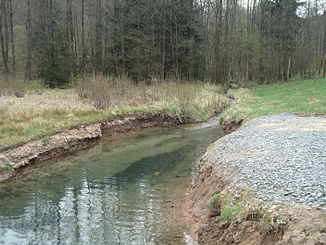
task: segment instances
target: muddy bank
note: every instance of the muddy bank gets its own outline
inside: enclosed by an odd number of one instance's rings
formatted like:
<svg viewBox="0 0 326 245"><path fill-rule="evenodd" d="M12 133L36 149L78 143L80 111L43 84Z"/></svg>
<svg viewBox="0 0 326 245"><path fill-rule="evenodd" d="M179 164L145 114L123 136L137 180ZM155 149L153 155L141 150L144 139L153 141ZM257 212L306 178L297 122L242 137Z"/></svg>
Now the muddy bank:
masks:
<svg viewBox="0 0 326 245"><path fill-rule="evenodd" d="M290 244L326 244L326 214L325 207L318 202L323 203L325 190L320 188L325 182L321 179L315 183L315 177L324 178L323 172L325 168L324 162L325 134L325 118L303 118L288 114L282 114L274 116L259 118L245 125L239 130L222 138L210 147L202 159L198 173L192 184L190 192L190 206L191 214L196 225L196 233L200 244L216 245L239 244L285 245ZM315 192L317 199L312 201L304 196L309 196ZM268 181L268 186L263 188L260 184ZM273 201L264 197L274 195ZM275 178L286 173L287 177ZM322 174L311 174L311 170ZM302 184L308 187L298 188ZM302 144L302 139L308 144ZM299 204L296 200L303 201Z"/></svg>
<svg viewBox="0 0 326 245"><path fill-rule="evenodd" d="M87 148L104 137L112 137L118 134L141 129L157 127L170 127L183 124L190 122L188 117L175 117L167 115L157 114L153 115L141 115L119 119L108 119L104 121L88 125L82 125L76 128L59 133L36 140L0 151L0 183L15 176L20 170L32 164L38 164L53 158L74 153L83 149Z"/></svg>

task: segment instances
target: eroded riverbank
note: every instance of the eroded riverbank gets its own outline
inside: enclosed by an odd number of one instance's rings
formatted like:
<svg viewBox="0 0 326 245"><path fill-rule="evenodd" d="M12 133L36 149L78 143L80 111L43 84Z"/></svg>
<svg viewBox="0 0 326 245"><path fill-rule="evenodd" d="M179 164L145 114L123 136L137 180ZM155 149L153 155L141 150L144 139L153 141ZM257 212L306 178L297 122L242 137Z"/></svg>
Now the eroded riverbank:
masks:
<svg viewBox="0 0 326 245"><path fill-rule="evenodd" d="M161 114L140 115L133 117L128 117L120 119L111 119L88 125L84 125L59 133L13 147L0 151L0 183L15 176L21 169L33 164L41 163L60 156L72 154L81 150L92 146L94 142L96 142L104 138L112 138L122 133L144 129L158 127L170 127L191 122L187 116L172 116Z"/></svg>
<svg viewBox="0 0 326 245"><path fill-rule="evenodd" d="M208 145L223 135L223 131L215 127L195 130L190 128L170 129L151 129L144 132L132 132L120 135L113 141L108 138L104 138L92 148L64 157L56 158L38 165L33 165L20 171L16 177L1 184L0 189L0 243L11 244L17 243L22 244L42 244L46 243L51 244L109 244L152 244L190 244L189 232L190 224L185 221L184 215L185 193L189 183L192 169L196 164Z"/></svg>
<svg viewBox="0 0 326 245"><path fill-rule="evenodd" d="M265 244L269 245L302 244L326 244L326 214L324 201L326 196L325 181L326 176L325 171L326 123L325 118L317 117L299 117L288 114L277 115L258 118L250 122L237 131L222 138L212 145L202 159L199 173L193 184L190 194L192 215L197 226L198 241L202 244L222 245L231 244Z"/></svg>

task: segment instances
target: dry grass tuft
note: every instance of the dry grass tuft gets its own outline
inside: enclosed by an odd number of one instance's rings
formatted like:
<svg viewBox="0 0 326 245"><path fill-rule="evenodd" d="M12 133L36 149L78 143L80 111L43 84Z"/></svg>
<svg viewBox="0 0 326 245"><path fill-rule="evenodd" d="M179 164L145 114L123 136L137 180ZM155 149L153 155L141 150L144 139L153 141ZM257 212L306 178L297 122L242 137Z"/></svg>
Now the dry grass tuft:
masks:
<svg viewBox="0 0 326 245"><path fill-rule="evenodd" d="M79 96L98 109L103 109L130 106L128 107L153 106L163 108L167 106L173 106L178 108L183 113L192 113L195 111L199 111L208 109L211 111L218 112L224 107L225 103L224 97L220 96L220 88L212 85L197 83L182 82L174 80L161 81L159 80L153 80L150 85L146 84L145 82L135 83L128 78L124 77L117 78L107 77L99 75L80 77L76 83Z"/></svg>
<svg viewBox="0 0 326 245"><path fill-rule="evenodd" d="M18 98L24 97L26 93L26 85L22 79L8 79L4 80L0 80L0 97L3 96L14 96Z"/></svg>

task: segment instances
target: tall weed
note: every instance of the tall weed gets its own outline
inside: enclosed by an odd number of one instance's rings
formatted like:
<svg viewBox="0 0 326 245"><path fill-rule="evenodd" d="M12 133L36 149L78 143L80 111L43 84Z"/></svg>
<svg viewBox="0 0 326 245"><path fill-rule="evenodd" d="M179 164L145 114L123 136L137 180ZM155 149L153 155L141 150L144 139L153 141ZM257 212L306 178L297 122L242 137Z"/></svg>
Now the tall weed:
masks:
<svg viewBox="0 0 326 245"><path fill-rule="evenodd" d="M20 97L24 97L26 93L26 86L25 82L21 79L4 79L6 80L1 79L0 82L0 97L3 96L14 96L19 98Z"/></svg>
<svg viewBox="0 0 326 245"><path fill-rule="evenodd" d="M96 109L104 109L128 106L132 107L147 106L153 106L161 108L165 108L168 106L173 106L179 109L181 113L185 114L204 113L208 113L208 111L215 113L221 110L225 103L219 92L219 88L215 86L199 83L182 82L175 80L163 80L153 79L149 85L144 82L135 83L126 77L115 78L101 75L93 75L80 77L76 81L76 85L77 91L80 97L93 105Z"/></svg>

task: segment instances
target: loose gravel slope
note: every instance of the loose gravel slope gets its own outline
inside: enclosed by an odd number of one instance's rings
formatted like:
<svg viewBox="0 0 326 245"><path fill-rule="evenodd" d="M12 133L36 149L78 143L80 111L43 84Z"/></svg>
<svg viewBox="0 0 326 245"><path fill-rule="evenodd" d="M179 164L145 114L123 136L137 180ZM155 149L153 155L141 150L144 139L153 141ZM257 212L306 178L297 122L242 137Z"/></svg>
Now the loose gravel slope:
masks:
<svg viewBox="0 0 326 245"><path fill-rule="evenodd" d="M278 115L262 117L252 120L236 132L228 135L219 140L216 144L211 147L207 154L216 159L222 164L228 174L232 175L234 184L244 185L257 192L258 198L270 203L275 204L286 202L292 202L305 204L326 206L326 118L320 117L299 117L288 113L278 114ZM206 164L214 164L213 160Z"/></svg>

